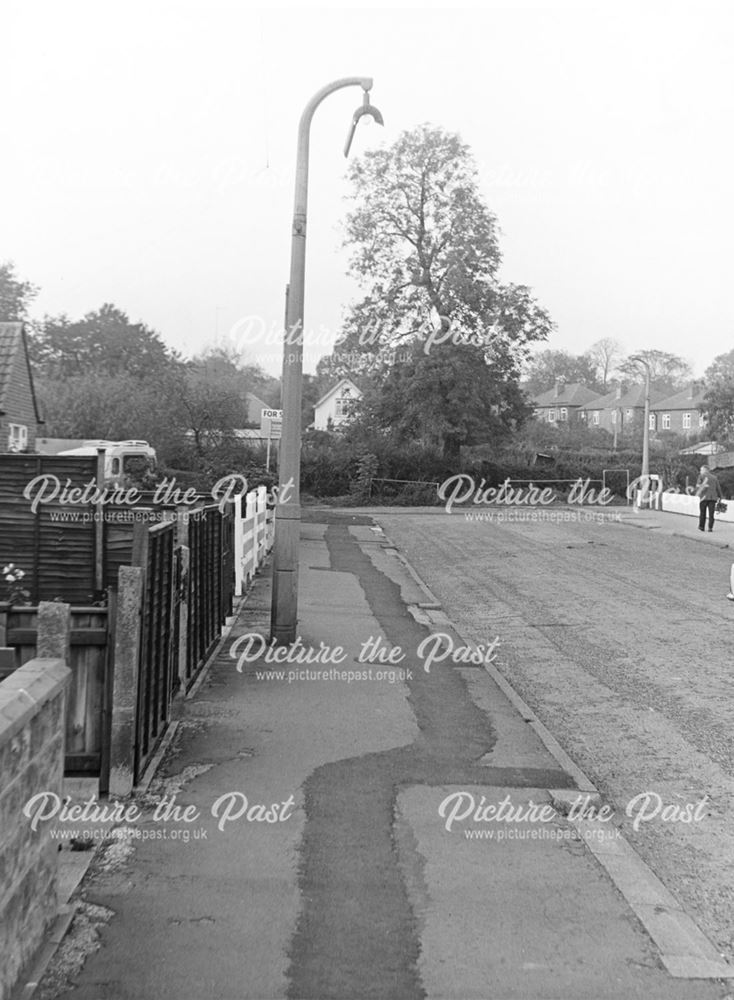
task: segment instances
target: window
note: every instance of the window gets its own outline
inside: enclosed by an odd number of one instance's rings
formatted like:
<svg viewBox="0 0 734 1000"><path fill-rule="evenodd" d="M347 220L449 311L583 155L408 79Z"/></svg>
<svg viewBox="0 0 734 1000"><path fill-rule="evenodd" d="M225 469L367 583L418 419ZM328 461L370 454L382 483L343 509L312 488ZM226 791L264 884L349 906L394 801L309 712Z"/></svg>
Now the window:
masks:
<svg viewBox="0 0 734 1000"><path fill-rule="evenodd" d="M705 427L707 423L707 419L705 413L699 413L699 420L698 424L699 428Z"/></svg>
<svg viewBox="0 0 734 1000"><path fill-rule="evenodd" d="M655 431L656 427L656 415L652 412L649 416L649 430Z"/></svg>
<svg viewBox="0 0 734 1000"><path fill-rule="evenodd" d="M598 426L600 422L600 411L595 410L592 414L592 424Z"/></svg>
<svg viewBox="0 0 734 1000"><path fill-rule="evenodd" d="M563 407L560 410L560 418L559 416L560 421L567 421L568 417L568 413L567 408Z"/></svg>
<svg viewBox="0 0 734 1000"><path fill-rule="evenodd" d="M351 396L351 390L346 386L342 391L342 396L336 399L335 410L335 415L340 417L347 416L350 412L350 405L352 401Z"/></svg>
<svg viewBox="0 0 734 1000"><path fill-rule="evenodd" d="M668 413L662 413L662 430L669 430L671 426L671 415Z"/></svg>
<svg viewBox="0 0 734 1000"><path fill-rule="evenodd" d="M550 409L548 413L548 421L552 423L556 422L556 413L555 409Z"/></svg>
<svg viewBox="0 0 734 1000"><path fill-rule="evenodd" d="M613 409L611 413L611 420L612 424L616 424L617 422L617 410Z"/></svg>
<svg viewBox="0 0 734 1000"><path fill-rule="evenodd" d="M691 415L690 411L683 414L682 421L682 426L684 430L691 429L692 424Z"/></svg>
<svg viewBox="0 0 734 1000"><path fill-rule="evenodd" d="M629 408L626 411L626 419L631 420L633 416L633 410Z"/></svg>
<svg viewBox="0 0 734 1000"><path fill-rule="evenodd" d="M9 426L9 431L8 446L10 451L21 451L27 447L28 439L27 426L10 423Z"/></svg>

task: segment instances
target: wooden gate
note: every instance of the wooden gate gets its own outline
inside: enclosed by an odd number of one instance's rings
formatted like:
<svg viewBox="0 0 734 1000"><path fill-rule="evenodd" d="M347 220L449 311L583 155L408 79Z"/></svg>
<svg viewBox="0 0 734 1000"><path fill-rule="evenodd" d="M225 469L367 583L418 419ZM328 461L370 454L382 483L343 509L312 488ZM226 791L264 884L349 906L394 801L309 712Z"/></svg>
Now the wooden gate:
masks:
<svg viewBox="0 0 734 1000"><path fill-rule="evenodd" d="M109 608L89 606L70 608L70 657L71 681L67 696L65 752L65 775L70 776L80 775L104 777L104 760L108 749L110 720L108 704L112 652L109 634ZM0 678L37 657L37 630L38 608L34 606L16 606L0 612L0 632L4 633L6 646L15 648L15 661L0 672Z"/></svg>

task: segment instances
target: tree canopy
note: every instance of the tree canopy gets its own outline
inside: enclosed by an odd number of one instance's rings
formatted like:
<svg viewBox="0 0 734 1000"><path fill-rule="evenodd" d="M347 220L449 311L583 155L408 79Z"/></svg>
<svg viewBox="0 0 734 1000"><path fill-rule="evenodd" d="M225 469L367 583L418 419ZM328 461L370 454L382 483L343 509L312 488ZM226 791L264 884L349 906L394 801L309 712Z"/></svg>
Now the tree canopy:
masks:
<svg viewBox="0 0 734 1000"><path fill-rule="evenodd" d="M346 352L343 373L369 370L384 385L386 402L397 387L404 404L398 425L407 435L422 425L430 436L438 435L446 452L456 456L459 446L489 431L488 411L510 406L518 419L524 411L520 399L506 389L507 382L516 384L530 344L546 337L553 324L526 286L501 283L497 275L501 260L496 220L480 196L475 167L468 148L458 136L424 124L401 135L391 147L369 151L350 167L354 206L346 221L346 244L352 251L350 267L365 293L347 312L336 357ZM388 402L377 410L392 421ZM431 407L437 412L432 422L424 419ZM413 381L422 388L413 392Z"/></svg>
<svg viewBox="0 0 734 1000"><path fill-rule="evenodd" d="M650 374L650 385L659 390L672 393L684 387L692 379L692 371L690 365L682 358L674 354L655 349L638 350L619 365L619 372L638 378L645 375L645 365L635 359L641 357L649 368Z"/></svg>
<svg viewBox="0 0 734 1000"><path fill-rule="evenodd" d="M557 378L567 383L581 383L591 388L598 388L601 392L601 385L597 383L597 366L588 355L574 355L562 350L545 350L532 357L526 367L525 389L531 396L539 394L553 387Z"/></svg>
<svg viewBox="0 0 734 1000"><path fill-rule="evenodd" d="M713 433L727 438L734 430L734 349L724 354L717 356L706 371L704 376L707 389L705 397L706 411L710 428Z"/></svg>
<svg viewBox="0 0 734 1000"><path fill-rule="evenodd" d="M0 321L21 321L27 319L29 305L38 293L38 288L29 282L23 281L17 278L15 272L15 265L10 261L0 264Z"/></svg>
<svg viewBox="0 0 734 1000"><path fill-rule="evenodd" d="M37 369L44 374L60 377L100 374L115 376L126 374L142 378L161 373L177 357L164 343L158 334L143 323L132 323L127 315L112 304L106 303L100 309L87 313L81 320L73 321L66 316L48 317L30 341L32 356Z"/></svg>

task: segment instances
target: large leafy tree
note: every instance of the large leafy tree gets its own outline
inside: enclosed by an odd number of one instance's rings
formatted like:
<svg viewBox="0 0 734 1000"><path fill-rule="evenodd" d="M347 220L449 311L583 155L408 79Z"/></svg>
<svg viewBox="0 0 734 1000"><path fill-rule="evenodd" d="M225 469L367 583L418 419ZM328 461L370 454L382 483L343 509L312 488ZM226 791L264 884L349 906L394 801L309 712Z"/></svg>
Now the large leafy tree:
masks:
<svg viewBox="0 0 734 1000"><path fill-rule="evenodd" d="M382 380L392 374L392 385L402 385L405 406L436 409L435 428L447 456L456 456L460 443L470 443L485 425L486 406L507 406L505 383L516 383L531 343L546 337L552 325L547 313L539 306L526 286L501 283L497 275L501 259L496 221L479 194L475 165L468 149L458 136L425 124L401 135L391 148L368 151L350 170L355 205L346 222L346 245L352 249L351 268L365 294L347 313L338 350L346 357L345 370L358 371L368 368ZM412 429L423 423L420 412L403 412L399 426ZM407 392L411 378L420 380L422 393ZM452 413L441 412L452 400Z"/></svg>
<svg viewBox="0 0 734 1000"><path fill-rule="evenodd" d="M674 354L656 349L639 350L619 364L619 372L637 378L645 378L646 367L650 369L650 385L661 391L673 393L682 388L692 379L692 373L690 365L682 358ZM637 358L642 358L646 364L641 363Z"/></svg>
<svg viewBox="0 0 734 1000"><path fill-rule="evenodd" d="M38 293L38 288L29 282L18 279L15 272L15 265L10 261L0 264L0 321L18 321L27 319L29 305Z"/></svg>
<svg viewBox="0 0 734 1000"><path fill-rule="evenodd" d="M244 376L233 357L220 350L214 349L203 353L192 361L178 367L174 380L177 418L192 436L196 456L203 459L210 452L219 448L226 439L230 438L234 430L245 427L247 420L246 392L249 388Z"/></svg>
<svg viewBox="0 0 734 1000"><path fill-rule="evenodd" d="M176 410L178 400L172 375L144 380L128 374L114 376L103 373L89 373L65 378L43 378L38 381L38 390L46 420L45 433L51 437L78 438L98 438L114 440L143 439L152 444L163 461L169 461L172 455L181 452L185 445L184 426Z"/></svg>
<svg viewBox="0 0 734 1000"><path fill-rule="evenodd" d="M705 397L706 412L712 433L728 438L734 430L734 350L716 357L705 373L705 382L707 389Z"/></svg>
<svg viewBox="0 0 734 1000"><path fill-rule="evenodd" d="M525 383L526 391L531 395L536 395L554 386L556 380L560 379L567 383L582 383L591 388L602 388L597 383L597 376L596 366L588 355L574 355L562 350L545 350L533 356L527 365Z"/></svg>
<svg viewBox="0 0 734 1000"><path fill-rule="evenodd" d="M525 402L516 380L510 377L502 379L496 365L487 365L482 347L471 345L447 345L441 350L426 354L419 343L407 348L408 359L391 367L384 378L370 380L361 407L362 419L374 428L383 428L398 443L417 439L429 448L442 450L445 458L455 460L461 444L502 439L533 412Z"/></svg>
<svg viewBox="0 0 734 1000"><path fill-rule="evenodd" d="M143 378L161 374L175 357L157 333L142 323L133 323L125 313L111 304L104 304L100 309L88 313L80 320L73 321L64 315L46 319L30 343L33 359L38 372L53 377L69 377L93 374L117 376L125 374Z"/></svg>

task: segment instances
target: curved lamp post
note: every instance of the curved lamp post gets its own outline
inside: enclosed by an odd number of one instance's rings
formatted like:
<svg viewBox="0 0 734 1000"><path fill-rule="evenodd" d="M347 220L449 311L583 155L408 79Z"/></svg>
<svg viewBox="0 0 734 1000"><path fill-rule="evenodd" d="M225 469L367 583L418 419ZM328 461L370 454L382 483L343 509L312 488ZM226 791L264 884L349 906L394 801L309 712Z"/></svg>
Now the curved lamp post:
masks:
<svg viewBox="0 0 734 1000"><path fill-rule="evenodd" d="M271 638L279 645L291 643L296 639L297 617L298 557L301 515L299 481L300 477L301 420L305 259L310 127L315 110L326 97L337 90L351 86L361 86L364 92L363 105L354 113L344 153L347 157L357 123L363 116L368 115L383 125L381 113L369 103L369 95L373 82L371 77L348 77L330 83L317 92L307 104L299 121L290 275L287 297L283 363L282 396L283 419L279 469L279 493L275 511L275 527L271 621Z"/></svg>

